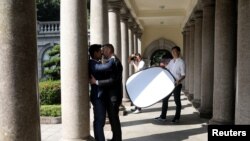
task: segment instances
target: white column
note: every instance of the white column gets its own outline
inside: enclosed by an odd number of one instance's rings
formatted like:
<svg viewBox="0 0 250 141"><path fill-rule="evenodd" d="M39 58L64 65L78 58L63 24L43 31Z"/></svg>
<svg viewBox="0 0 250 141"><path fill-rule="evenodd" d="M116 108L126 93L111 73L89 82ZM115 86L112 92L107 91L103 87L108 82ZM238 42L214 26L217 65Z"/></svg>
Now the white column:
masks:
<svg viewBox="0 0 250 141"><path fill-rule="evenodd" d="M213 98L213 89L214 59L214 30L215 10L215 0L202 0L203 9L203 13L202 34L202 62L201 83L201 98L200 115L201 117L210 118L211 118L212 114Z"/></svg>
<svg viewBox="0 0 250 141"><path fill-rule="evenodd" d="M120 21L120 17L121 1L119 0L116 1L108 0L108 9L109 27L109 43L111 43L114 47L115 53L120 60L121 58L121 32Z"/></svg>
<svg viewBox="0 0 250 141"><path fill-rule="evenodd" d="M66 0L61 0L61 64L61 84L62 106L62 141L82 141L90 139L90 127L89 104L89 99L88 68L87 66L88 62L87 25L87 13L86 0L76 0L72 1Z"/></svg>
<svg viewBox="0 0 250 141"><path fill-rule="evenodd" d="M190 45L190 29L188 25L186 25L185 29L186 35L185 50L185 58L186 72L186 76L184 80L185 80L185 92L186 90L185 94L188 94L189 92L188 93L189 89L189 68L188 70L189 62L189 55L190 47L189 49Z"/></svg>
<svg viewBox="0 0 250 141"><path fill-rule="evenodd" d="M214 88L213 95L213 117L210 123L215 124L234 124L234 112L235 106L234 108L235 96L235 74L236 62L237 28L237 0L230 0L232 1L224 0L216 1L215 20L215 37L214 60Z"/></svg>
<svg viewBox="0 0 250 141"><path fill-rule="evenodd" d="M123 9L122 8L121 17L121 45L122 55L121 53L122 57L121 57L123 68L123 101L129 101L125 86L127 78L128 78L129 71L128 62L129 51L128 42L129 44L128 37L128 20L129 16L127 12L128 12L127 10Z"/></svg>
<svg viewBox="0 0 250 141"><path fill-rule="evenodd" d="M134 40L133 38L134 42L134 50L133 48L134 52L134 53L138 53L138 44L137 37L138 27L136 24L134 27L134 32L133 36Z"/></svg>
<svg viewBox="0 0 250 141"><path fill-rule="evenodd" d="M90 44L104 44L109 43L109 30L108 17L107 0L91 0L90 3L90 24Z"/></svg>
<svg viewBox="0 0 250 141"><path fill-rule="evenodd" d="M129 40L129 55L136 53L134 51L134 43L133 28L133 24L134 26L133 20L129 19L128 27L129 26L128 32L129 38L128 36ZM132 65L129 65L129 76L133 74L133 69Z"/></svg>
<svg viewBox="0 0 250 141"><path fill-rule="evenodd" d="M192 102L194 107L198 108L200 106L201 92L201 57L202 51L201 53L202 47L202 11L198 11L196 12L195 13L195 33L194 38L195 36L194 47L194 100Z"/></svg>
<svg viewBox="0 0 250 141"><path fill-rule="evenodd" d="M34 0L21 0L17 1L13 0L1 0L0 5L0 141L40 141L41 139L40 135L39 106L37 71L37 56L36 33L36 4Z"/></svg>
<svg viewBox="0 0 250 141"><path fill-rule="evenodd" d="M238 26L237 53L237 78L236 97L236 101L235 106L236 104L235 113L235 124L242 124L249 125L250 123L250 101L249 103L250 95L249 96L250 88L250 58L250 39L249 41L250 33L250 25L249 27L250 19L250 1L243 0L239 0L238 3Z"/></svg>
<svg viewBox="0 0 250 141"><path fill-rule="evenodd" d="M189 91L188 98L189 100L193 100L194 88L194 35L195 29L194 20L191 20L190 23L190 38L189 53L189 57L188 62L189 60L188 65L189 63L188 67L189 77L188 75L189 79Z"/></svg>
<svg viewBox="0 0 250 141"><path fill-rule="evenodd" d="M140 53L141 55L142 51L142 46L141 41L142 33L141 28L137 33L137 39L138 53Z"/></svg>

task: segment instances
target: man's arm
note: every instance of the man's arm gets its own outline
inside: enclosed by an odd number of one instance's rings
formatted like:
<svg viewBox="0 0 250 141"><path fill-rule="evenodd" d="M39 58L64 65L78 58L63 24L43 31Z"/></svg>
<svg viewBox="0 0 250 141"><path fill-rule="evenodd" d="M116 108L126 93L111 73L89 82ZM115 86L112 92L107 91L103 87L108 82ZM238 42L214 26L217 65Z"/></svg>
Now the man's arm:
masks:
<svg viewBox="0 0 250 141"><path fill-rule="evenodd" d="M110 86L116 83L119 83L121 81L122 77L122 71L123 69L121 63L119 61L115 61L117 62L114 62L115 68L112 69L116 69L112 72L114 73L110 76L110 78L102 80L96 80L92 75L90 81L91 84L95 84L102 87L103 86Z"/></svg>
<svg viewBox="0 0 250 141"><path fill-rule="evenodd" d="M178 80L175 81L177 82L175 82L177 85L181 83L183 79L184 81L185 77L185 74L184 76L180 76L182 77Z"/></svg>
<svg viewBox="0 0 250 141"><path fill-rule="evenodd" d="M91 66L93 71L98 72L102 71L106 71L110 69L111 69L112 66L114 62L114 59L113 58L109 59L109 61L107 63L103 64L99 64L97 63Z"/></svg>

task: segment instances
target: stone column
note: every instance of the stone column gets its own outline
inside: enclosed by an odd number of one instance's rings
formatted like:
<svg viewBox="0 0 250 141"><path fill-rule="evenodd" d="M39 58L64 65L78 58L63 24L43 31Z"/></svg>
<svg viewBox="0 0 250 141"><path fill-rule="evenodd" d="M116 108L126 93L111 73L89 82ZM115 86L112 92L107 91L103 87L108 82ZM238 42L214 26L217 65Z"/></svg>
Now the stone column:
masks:
<svg viewBox="0 0 250 141"><path fill-rule="evenodd" d="M89 9L91 10L90 15L90 44L104 44L109 43L109 32L108 15L107 4L107 0L91 0L90 3L91 8Z"/></svg>
<svg viewBox="0 0 250 141"><path fill-rule="evenodd" d="M202 0L203 9L203 13L202 34L202 62L201 83L201 98L200 115L201 117L210 118L211 118L212 114L213 98L213 82L214 62L214 30L215 10L215 0Z"/></svg>
<svg viewBox="0 0 250 141"><path fill-rule="evenodd" d="M235 124L250 124L250 105L249 101L250 97L249 93L250 91L250 70L249 72L250 66L250 39L249 41L250 33L250 27L249 22L250 24L250 1L243 0L239 0L238 3L238 29L237 50L237 84L236 97L235 120Z"/></svg>
<svg viewBox="0 0 250 141"><path fill-rule="evenodd" d="M120 60L121 58L121 35L120 18L120 12L119 14L121 7L121 1L119 0L116 1L108 0L108 8L109 26L109 43L110 43L114 46L115 52L115 53Z"/></svg>
<svg viewBox="0 0 250 141"><path fill-rule="evenodd" d="M237 29L237 9L236 11L237 0L230 0L232 1L224 0L216 1L215 20L215 37L214 60L214 89L213 94L214 92L213 99L213 117L210 121L211 124L234 124L235 94L235 81L236 55L236 49L237 41L236 43L237 35L236 33Z"/></svg>
<svg viewBox="0 0 250 141"><path fill-rule="evenodd" d="M138 53L140 53L141 55L142 51L142 46L141 42L142 30L140 29L137 33L137 39ZM143 56L143 58L144 58L144 57ZM145 63L145 65L146 65L146 64Z"/></svg>
<svg viewBox="0 0 250 141"><path fill-rule="evenodd" d="M186 46L185 42L186 44L186 34L185 27L182 32L183 38L183 46L182 53L183 55L182 56L184 60L184 63L186 61L185 56ZM183 86L182 87L184 91L186 89L186 85L185 82L186 82L184 78L184 83L182 83Z"/></svg>
<svg viewBox="0 0 250 141"><path fill-rule="evenodd" d="M185 29L186 35L185 50L185 60L186 70L185 85L185 94L188 94L189 88L189 68L188 70L189 62L189 55L190 47L189 49L190 45L190 30L189 26L186 25Z"/></svg>
<svg viewBox="0 0 250 141"><path fill-rule="evenodd" d="M194 100L192 102L194 107L197 108L200 106L201 94L201 61L202 39L202 11L199 11L195 12L195 34L194 51L194 85Z"/></svg>
<svg viewBox="0 0 250 141"><path fill-rule="evenodd" d="M61 0L61 64L61 84L62 106L62 141L81 141L88 140L90 136L90 127L89 104L89 99L88 68L87 66L88 62L87 25L87 12L86 1L80 0L68 1L70 0Z"/></svg>
<svg viewBox="0 0 250 141"><path fill-rule="evenodd" d="M132 19L130 18L128 22L128 28L129 26L128 31L128 33L129 37L128 35L129 43L129 55L136 53L134 51L134 41L133 30L133 26L134 24ZM133 66L131 65L129 65L129 76L133 74Z"/></svg>
<svg viewBox="0 0 250 141"><path fill-rule="evenodd" d="M189 54L188 65L189 63L187 70L188 68L189 77L188 75L189 79L189 90L188 99L191 100L193 99L194 89L194 35L195 29L194 20L191 20L190 23L190 39Z"/></svg>
<svg viewBox="0 0 250 141"><path fill-rule="evenodd" d="M122 56L121 61L122 59L123 71L123 101L128 102L126 101L130 101L129 100L125 86L127 78L128 78L129 69L128 64L129 66L128 61L129 51L128 42L129 44L128 37L128 20L129 16L128 14L128 10L124 8L122 8L121 13L121 44Z"/></svg>
<svg viewBox="0 0 250 141"><path fill-rule="evenodd" d="M1 0L0 5L0 69L0 139L2 141L41 141L40 133L39 106L37 71L37 57L36 34L36 13L35 9L36 5L34 0L22 0L18 1L10 0Z"/></svg>
<svg viewBox="0 0 250 141"><path fill-rule="evenodd" d="M133 36L134 40L134 53L138 53L138 44L137 37L138 27L136 24L134 27L134 32Z"/></svg>

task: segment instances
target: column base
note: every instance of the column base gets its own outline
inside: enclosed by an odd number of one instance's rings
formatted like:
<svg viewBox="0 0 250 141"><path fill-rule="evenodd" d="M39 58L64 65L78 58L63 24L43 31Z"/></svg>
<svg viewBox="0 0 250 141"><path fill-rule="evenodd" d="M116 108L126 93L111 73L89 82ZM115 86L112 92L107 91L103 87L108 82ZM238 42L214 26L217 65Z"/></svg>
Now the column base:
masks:
<svg viewBox="0 0 250 141"><path fill-rule="evenodd" d="M124 98L123 97L122 102L130 102L130 99L128 98Z"/></svg>
<svg viewBox="0 0 250 141"><path fill-rule="evenodd" d="M220 121L215 119L211 119L210 121L209 119L209 125L234 125L234 122L232 121Z"/></svg>
<svg viewBox="0 0 250 141"><path fill-rule="evenodd" d="M202 100L196 99L195 99L192 101L193 107L198 108L200 107L200 101Z"/></svg>
<svg viewBox="0 0 250 141"><path fill-rule="evenodd" d="M86 139L61 139L61 141L95 141L94 137L90 136Z"/></svg>
<svg viewBox="0 0 250 141"><path fill-rule="evenodd" d="M191 101L193 100L194 96L194 94L190 93L187 95L188 100Z"/></svg>
<svg viewBox="0 0 250 141"><path fill-rule="evenodd" d="M200 109L200 117L202 118L211 119L212 117L212 112L206 111L201 111Z"/></svg>
<svg viewBox="0 0 250 141"><path fill-rule="evenodd" d="M183 90L184 94L187 96L189 92L187 91L189 90Z"/></svg>
<svg viewBox="0 0 250 141"><path fill-rule="evenodd" d="M122 101L122 105L126 107L129 106L131 106L131 102L129 98L123 98Z"/></svg>
<svg viewBox="0 0 250 141"><path fill-rule="evenodd" d="M125 107L122 103L119 108L119 116L122 116L127 115L127 112Z"/></svg>

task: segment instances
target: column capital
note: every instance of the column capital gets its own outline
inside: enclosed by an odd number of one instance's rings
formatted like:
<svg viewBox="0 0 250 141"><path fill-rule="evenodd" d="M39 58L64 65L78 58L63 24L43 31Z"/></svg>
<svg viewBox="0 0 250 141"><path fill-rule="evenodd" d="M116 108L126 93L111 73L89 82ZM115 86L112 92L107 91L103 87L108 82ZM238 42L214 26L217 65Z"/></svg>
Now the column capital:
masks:
<svg viewBox="0 0 250 141"><path fill-rule="evenodd" d="M135 22L132 16L130 16L128 20L128 26L132 31L134 28Z"/></svg>
<svg viewBox="0 0 250 141"><path fill-rule="evenodd" d="M184 30L185 32L189 32L190 31L190 27L188 23L187 22L184 28Z"/></svg>
<svg viewBox="0 0 250 141"><path fill-rule="evenodd" d="M215 0L203 0L201 1L203 9L205 7L210 7L215 6Z"/></svg>
<svg viewBox="0 0 250 141"><path fill-rule="evenodd" d="M137 34L137 33L139 30L140 29L138 24L136 23L134 23L133 29L135 34Z"/></svg>
<svg viewBox="0 0 250 141"><path fill-rule="evenodd" d="M131 15L130 16L129 9L127 7L123 6L120 11L120 15L121 19L119 20L124 21L128 21Z"/></svg>
<svg viewBox="0 0 250 141"><path fill-rule="evenodd" d="M122 2L120 0L114 1L116 0L108 0L108 11L110 12L114 11L115 12L119 12L122 7Z"/></svg>
<svg viewBox="0 0 250 141"><path fill-rule="evenodd" d="M136 33L136 35L138 38L142 38L141 37L143 33L141 29L139 27Z"/></svg>
<svg viewBox="0 0 250 141"><path fill-rule="evenodd" d="M195 22L194 18L193 20L192 18L188 23L188 25L189 27L194 26Z"/></svg>
<svg viewBox="0 0 250 141"><path fill-rule="evenodd" d="M196 11L194 14L195 21L197 19L201 19L203 16L203 12L199 10L200 11Z"/></svg>

